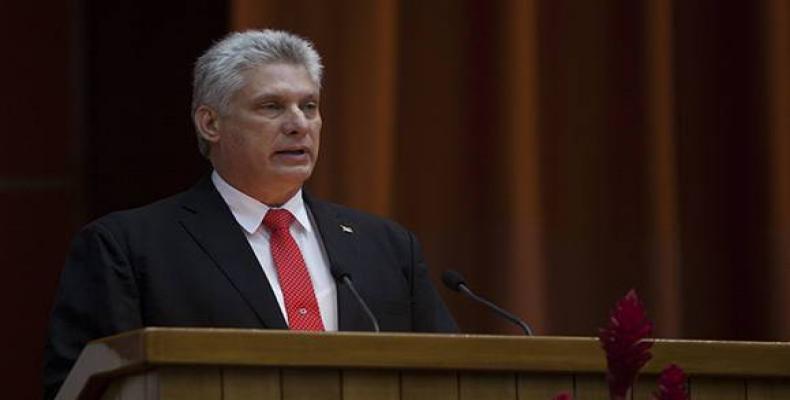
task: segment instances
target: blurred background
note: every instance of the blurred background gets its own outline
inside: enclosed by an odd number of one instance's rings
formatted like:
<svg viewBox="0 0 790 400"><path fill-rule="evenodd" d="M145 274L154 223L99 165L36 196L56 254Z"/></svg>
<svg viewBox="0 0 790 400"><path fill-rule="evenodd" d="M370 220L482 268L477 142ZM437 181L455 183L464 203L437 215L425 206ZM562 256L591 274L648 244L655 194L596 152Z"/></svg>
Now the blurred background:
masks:
<svg viewBox="0 0 790 400"><path fill-rule="evenodd" d="M57 280L72 236L82 225L112 210L136 207L187 188L211 169L198 153L189 113L192 62L210 44L232 30L267 27L290 30L314 41L327 66L322 105L324 124L321 160L309 187L321 197L395 219L418 234L437 285L440 272L451 267L464 273L472 287L530 322L538 334L595 336L613 303L633 287L643 297L660 337L790 341L790 1L644 0L559 1L555 0L402 0L174 0L63 0L49 3L4 1L0 7L1 78L0 227L4 359L2 377L11 381L9 398L40 398L39 377L45 329ZM466 333L514 334L518 331L446 289L439 288Z"/></svg>

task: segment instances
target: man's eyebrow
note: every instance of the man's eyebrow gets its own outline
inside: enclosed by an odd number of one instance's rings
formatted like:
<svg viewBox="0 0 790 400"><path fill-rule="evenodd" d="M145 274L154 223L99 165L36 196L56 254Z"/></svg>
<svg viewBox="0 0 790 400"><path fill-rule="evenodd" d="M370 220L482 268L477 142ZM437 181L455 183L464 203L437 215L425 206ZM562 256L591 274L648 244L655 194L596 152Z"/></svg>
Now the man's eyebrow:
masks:
<svg viewBox="0 0 790 400"><path fill-rule="evenodd" d="M283 96L275 93L262 93L258 95L251 98L251 104L258 104L270 102L278 102L278 103L283 101Z"/></svg>
<svg viewBox="0 0 790 400"><path fill-rule="evenodd" d="M262 92L252 97L253 101L257 102L261 101L270 100L277 100L283 97L282 95L274 92Z"/></svg>
<svg viewBox="0 0 790 400"><path fill-rule="evenodd" d="M280 100L284 98L289 96L281 93L273 92L263 92L253 97L252 100L256 102L275 100ZM311 92L307 92L298 96L300 100L306 100L317 101L320 97L318 93Z"/></svg>

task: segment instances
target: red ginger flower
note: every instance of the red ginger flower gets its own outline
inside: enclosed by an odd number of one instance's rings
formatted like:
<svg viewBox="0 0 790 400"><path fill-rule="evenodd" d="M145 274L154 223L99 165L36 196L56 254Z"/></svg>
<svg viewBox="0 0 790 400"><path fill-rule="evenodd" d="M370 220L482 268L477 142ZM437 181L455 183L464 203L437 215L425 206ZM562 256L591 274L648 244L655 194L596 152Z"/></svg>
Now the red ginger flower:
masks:
<svg viewBox="0 0 790 400"><path fill-rule="evenodd" d="M564 392L557 395L552 399L554 400L573 400L570 394L566 392Z"/></svg>
<svg viewBox="0 0 790 400"><path fill-rule="evenodd" d="M600 329L599 340L606 353L607 363L607 380L612 400L618 400L625 399L636 378L639 371L652 356L649 350L653 343L642 340L652 333L653 325L647 318L644 307L632 288L616 305L610 316L608 324L605 328Z"/></svg>
<svg viewBox="0 0 790 400"><path fill-rule="evenodd" d="M686 376L683 370L675 364L669 364L662 372L658 380L658 390L654 394L654 400L688 400L686 389Z"/></svg>

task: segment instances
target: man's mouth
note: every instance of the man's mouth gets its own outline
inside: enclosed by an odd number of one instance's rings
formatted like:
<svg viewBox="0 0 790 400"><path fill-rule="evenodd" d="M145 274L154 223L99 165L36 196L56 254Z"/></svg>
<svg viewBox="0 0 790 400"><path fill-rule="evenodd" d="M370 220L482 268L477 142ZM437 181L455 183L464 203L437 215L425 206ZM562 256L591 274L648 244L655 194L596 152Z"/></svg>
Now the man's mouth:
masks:
<svg viewBox="0 0 790 400"><path fill-rule="evenodd" d="M280 155L285 155L298 156L303 155L307 152L303 149L295 149L291 150L286 150L276 151L275 154Z"/></svg>

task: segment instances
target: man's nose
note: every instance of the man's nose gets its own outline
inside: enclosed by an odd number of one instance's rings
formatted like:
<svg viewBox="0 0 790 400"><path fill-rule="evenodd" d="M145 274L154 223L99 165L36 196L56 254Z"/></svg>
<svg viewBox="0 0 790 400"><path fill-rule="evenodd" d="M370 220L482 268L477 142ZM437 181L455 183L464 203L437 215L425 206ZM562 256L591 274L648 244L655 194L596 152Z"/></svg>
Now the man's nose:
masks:
<svg viewBox="0 0 790 400"><path fill-rule="evenodd" d="M283 128L286 134L300 134L306 132L308 126L308 122L307 117L303 111L297 106L289 108L288 114L284 123Z"/></svg>

